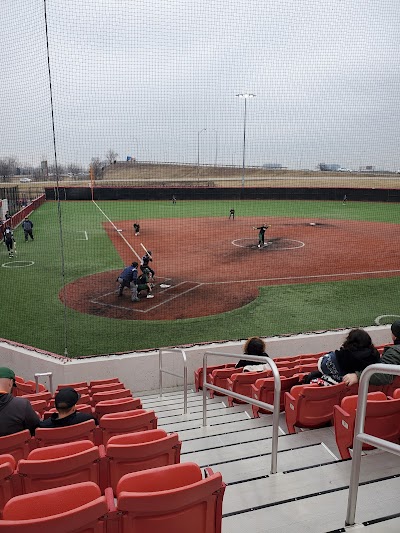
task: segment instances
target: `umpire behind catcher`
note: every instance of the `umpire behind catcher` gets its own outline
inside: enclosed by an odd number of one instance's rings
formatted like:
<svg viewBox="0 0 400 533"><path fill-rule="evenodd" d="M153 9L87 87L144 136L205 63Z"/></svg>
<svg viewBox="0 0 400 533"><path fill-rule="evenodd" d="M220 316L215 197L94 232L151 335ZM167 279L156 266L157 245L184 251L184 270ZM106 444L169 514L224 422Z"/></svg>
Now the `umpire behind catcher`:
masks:
<svg viewBox="0 0 400 533"><path fill-rule="evenodd" d="M132 264L124 269L121 273L117 279L118 283L119 283L118 296L122 296L123 290L126 287L130 287L132 295L131 298L132 301L139 301L137 294L137 284L138 272L137 268L138 266L138 262L132 262Z"/></svg>

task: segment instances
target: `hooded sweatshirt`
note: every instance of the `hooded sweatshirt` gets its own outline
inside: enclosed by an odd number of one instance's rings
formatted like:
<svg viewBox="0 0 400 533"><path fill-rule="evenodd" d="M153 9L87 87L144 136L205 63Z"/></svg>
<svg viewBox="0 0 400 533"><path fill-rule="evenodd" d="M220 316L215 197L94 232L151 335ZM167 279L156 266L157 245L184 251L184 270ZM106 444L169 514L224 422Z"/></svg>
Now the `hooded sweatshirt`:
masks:
<svg viewBox="0 0 400 533"><path fill-rule="evenodd" d="M35 430L39 425L40 419L33 409L28 399L18 397L14 397L10 394L4 393L0 393L0 437L9 435L28 429L33 436Z"/></svg>

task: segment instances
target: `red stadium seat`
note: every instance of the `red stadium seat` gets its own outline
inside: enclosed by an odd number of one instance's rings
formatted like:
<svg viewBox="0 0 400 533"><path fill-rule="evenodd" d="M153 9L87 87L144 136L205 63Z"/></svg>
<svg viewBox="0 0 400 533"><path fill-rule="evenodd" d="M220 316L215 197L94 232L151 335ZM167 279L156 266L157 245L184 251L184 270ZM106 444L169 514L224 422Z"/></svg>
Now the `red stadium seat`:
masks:
<svg viewBox="0 0 400 533"><path fill-rule="evenodd" d="M100 392L93 394L92 399L92 405L96 405L99 401L102 401L122 398L131 397L132 397L132 392L128 389L121 389L121 390L102 392Z"/></svg>
<svg viewBox="0 0 400 533"><path fill-rule="evenodd" d="M80 388L88 388L88 385L86 381L82 381L80 382L71 383L63 384L58 384L57 389L58 390L65 388L71 388L75 389Z"/></svg>
<svg viewBox="0 0 400 533"><path fill-rule="evenodd" d="M368 392L364 432L391 442L400 443L400 399L387 399L386 395L382 392ZM358 396L346 396L342 401L340 406L335 406L334 411L335 436L337 445L342 459L349 459L351 456L349 451L353 444L355 420ZM363 444L363 449L371 449L371 446Z"/></svg>
<svg viewBox="0 0 400 533"><path fill-rule="evenodd" d="M44 531L50 533L107 533L107 516L115 510L109 491L107 496L102 496L99 487L91 481L18 496L10 500L6 505L3 512L3 520L0 520L0 532L15 533L40 533Z"/></svg>
<svg viewBox="0 0 400 533"><path fill-rule="evenodd" d="M393 394L393 399L400 399L400 389L396 389Z"/></svg>
<svg viewBox="0 0 400 533"><path fill-rule="evenodd" d="M333 411L335 405L339 405L344 393L346 386L343 382L339 384L328 386L300 385L293 387L290 393L285 391L285 413L288 430L291 434L295 433L295 427L306 428L317 428L329 425L333 422Z"/></svg>
<svg viewBox="0 0 400 533"><path fill-rule="evenodd" d="M7 501L9 501L14 495L12 480L12 476L15 470L16 462L13 456L9 454L0 455L0 518L1 518L3 509Z"/></svg>
<svg viewBox="0 0 400 533"><path fill-rule="evenodd" d="M97 385L104 384L113 383L117 383L119 382L119 378L108 378L106 379L94 380L89 382L89 386L90 388Z"/></svg>
<svg viewBox="0 0 400 533"><path fill-rule="evenodd" d="M16 383L17 385L16 389L18 397L19 396L30 394L35 394L36 392L36 385L35 381L28 381L21 382L17 381ZM47 390L43 384L39 384L39 392L46 392Z"/></svg>
<svg viewBox="0 0 400 533"><path fill-rule="evenodd" d="M188 533L221 533L222 503L225 487L220 473L213 473L209 468L209 477L202 479L200 467L193 463L183 463L125 475L117 485L117 508L120 515L120 533L130 533L135 531L142 533Z"/></svg>
<svg viewBox="0 0 400 533"><path fill-rule="evenodd" d="M157 418L154 411L149 411L142 409L137 409L137 410L113 413L110 413L102 416L99 422L99 429L102 435L100 441L96 441L97 445L101 443L106 444L112 436L154 429L157 429Z"/></svg>
<svg viewBox="0 0 400 533"><path fill-rule="evenodd" d="M228 390L241 394L250 398L252 397L252 385L259 379L266 377L270 377L272 372L271 370L267 370L260 372L245 372L237 374L233 374L227 381L227 386ZM228 403L231 408L234 403L240 403L242 404L246 402L232 397L228 395Z"/></svg>
<svg viewBox="0 0 400 533"><path fill-rule="evenodd" d="M35 440L38 447L50 446L83 440L87 440L94 442L95 420L89 420L84 422L74 425L57 428L37 428L35 432Z"/></svg>
<svg viewBox="0 0 400 533"><path fill-rule="evenodd" d="M125 389L125 387L123 383L115 382L116 383L105 384L101 384L94 386L91 387L90 392L92 396L96 393L102 392L106 392L110 391L111 392L119 390Z"/></svg>
<svg viewBox="0 0 400 533"><path fill-rule="evenodd" d="M194 371L194 379L196 393L200 391L198 390L202 390L203 378L203 367L200 367ZM213 370L225 368L227 366L224 364L220 365L216 365L208 366L207 369L207 382L210 382L210 377Z"/></svg>
<svg viewBox="0 0 400 533"><path fill-rule="evenodd" d="M14 458L16 462L23 458L27 457L30 451L33 446L33 444L29 430L23 430L23 431L13 434L1 437L0 438L0 454L11 454Z"/></svg>
<svg viewBox="0 0 400 533"><path fill-rule="evenodd" d="M106 446L106 457L108 468L108 478L115 494L118 481L126 474L152 468L176 464L180 463L180 456L181 444L177 432L169 435L162 429L156 429L147 431L127 434L115 436L110 438Z"/></svg>
<svg viewBox="0 0 400 533"><path fill-rule="evenodd" d="M119 399L109 400L102 401L97 403L95 407L95 417L99 420L103 415L111 413L118 412L129 411L137 409L142 409L141 399L130 398L128 397Z"/></svg>
<svg viewBox="0 0 400 533"><path fill-rule="evenodd" d="M252 385L252 396L253 398L273 405L274 401L274 378L264 378L256 381L254 385ZM289 377L287 378L281 375L281 384L280 407L281 412L284 408L284 396L285 392L290 392L292 387L298 385L298 376ZM254 405L252 405L253 417L258 418L260 412L268 414L272 412Z"/></svg>
<svg viewBox="0 0 400 533"><path fill-rule="evenodd" d="M52 396L50 392L38 392L40 393L25 394L21 397L28 399L30 401L34 401L43 400L47 402L49 402Z"/></svg>
<svg viewBox="0 0 400 533"><path fill-rule="evenodd" d="M42 418L44 413L48 408L48 402L47 402L44 400L32 400L30 402L35 412Z"/></svg>
<svg viewBox="0 0 400 533"><path fill-rule="evenodd" d="M228 383L228 379L234 374L242 373L244 368L238 368L232 367L228 368L217 369L213 370L210 377L210 383L216 386L227 389ZM216 395L224 395L209 389L209 395L211 399Z"/></svg>
<svg viewBox="0 0 400 533"><path fill-rule="evenodd" d="M17 467L17 472L21 479L22 489L23 494L29 493L87 481L91 481L99 485L100 481L99 467L100 455L99 447L87 440L39 448L30 452L27 459L20 460Z"/></svg>
<svg viewBox="0 0 400 533"><path fill-rule="evenodd" d="M400 388L400 376L396 375L395 375L392 383L388 385L383 386L383 392L388 396L393 396L396 389L399 388Z"/></svg>

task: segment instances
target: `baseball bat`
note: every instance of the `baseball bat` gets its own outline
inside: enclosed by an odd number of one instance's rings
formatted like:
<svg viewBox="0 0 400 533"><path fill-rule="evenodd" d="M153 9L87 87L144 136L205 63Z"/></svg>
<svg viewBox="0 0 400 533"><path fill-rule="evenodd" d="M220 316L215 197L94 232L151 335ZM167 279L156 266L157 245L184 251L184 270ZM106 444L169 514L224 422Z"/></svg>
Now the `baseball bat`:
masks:
<svg viewBox="0 0 400 533"><path fill-rule="evenodd" d="M145 246L141 243L140 244L146 253L147 255L148 253L148 251Z"/></svg>

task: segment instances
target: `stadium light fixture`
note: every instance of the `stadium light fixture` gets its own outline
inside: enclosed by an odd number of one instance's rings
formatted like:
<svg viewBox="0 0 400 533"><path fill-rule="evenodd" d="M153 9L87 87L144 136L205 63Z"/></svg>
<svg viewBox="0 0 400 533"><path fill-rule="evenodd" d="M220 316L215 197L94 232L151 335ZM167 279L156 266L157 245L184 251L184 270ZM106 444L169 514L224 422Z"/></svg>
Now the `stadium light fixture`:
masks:
<svg viewBox="0 0 400 533"><path fill-rule="evenodd" d="M200 158L200 135L204 130L205 132L207 128L203 128L202 130L198 131L197 137L197 174L199 174Z"/></svg>
<svg viewBox="0 0 400 533"><path fill-rule="evenodd" d="M244 100L244 118L243 139L243 151L242 172L242 188L245 184L245 161L246 139L246 128L247 106L247 99L256 97L256 95L251 93L241 93L236 95L236 97L245 99Z"/></svg>

